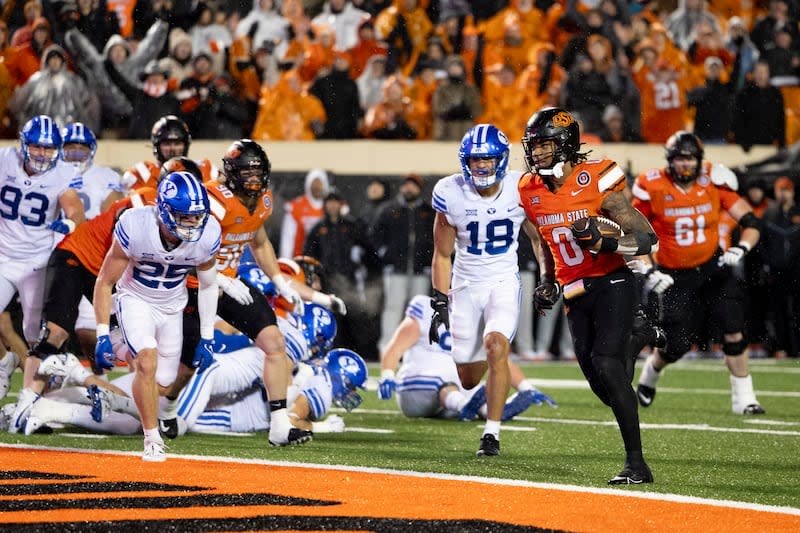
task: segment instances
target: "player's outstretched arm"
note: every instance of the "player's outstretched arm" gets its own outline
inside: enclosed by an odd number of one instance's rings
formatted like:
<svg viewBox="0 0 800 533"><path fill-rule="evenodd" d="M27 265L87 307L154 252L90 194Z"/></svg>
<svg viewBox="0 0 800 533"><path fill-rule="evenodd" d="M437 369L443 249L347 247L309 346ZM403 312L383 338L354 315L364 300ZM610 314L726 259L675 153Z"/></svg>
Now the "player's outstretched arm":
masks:
<svg viewBox="0 0 800 533"><path fill-rule="evenodd" d="M83 203L75 190L69 189L59 195L59 204L64 214L65 218L57 221L51 224L51 228L58 232L67 234L72 232L80 224L86 221ZM60 223L61 227L55 226Z"/></svg>
<svg viewBox="0 0 800 533"><path fill-rule="evenodd" d="M262 226L257 232L251 244L251 249L256 262L262 270L273 282L276 288L281 295L294 305L294 312L299 315L303 315L303 300L298 292L286 279L281 272L274 249L267 236L266 231Z"/></svg>
<svg viewBox="0 0 800 533"><path fill-rule="evenodd" d="M452 268L451 257L454 251L457 231L455 227L450 224L444 214L437 212L434 223L433 233L434 241L434 247L432 263L432 281L433 293L431 304L434 311L429 332L429 341L433 343L439 341L439 327L443 325L446 331L450 329L449 319L448 300L447 294L450 287L450 280Z"/></svg>
<svg viewBox="0 0 800 533"><path fill-rule="evenodd" d="M96 363L100 368L109 369L114 366L113 360L114 356L112 344L109 335L109 324L113 286L123 274L128 265L129 259L115 236L111 247L107 253L96 280L93 295L93 304L95 313L97 342L95 354Z"/></svg>
<svg viewBox="0 0 800 533"><path fill-rule="evenodd" d="M384 350L381 354L381 376L378 389L378 397L383 400L390 400L396 388L395 372L400 362L402 355L419 340L421 333L419 323L411 317L405 317L393 334L392 338Z"/></svg>
<svg viewBox="0 0 800 533"><path fill-rule="evenodd" d="M197 267L198 289L198 312L200 323L200 334L201 338L196 349L193 364L201 373L213 363L214 324L217 311L219 288L217 281L216 259L215 257Z"/></svg>

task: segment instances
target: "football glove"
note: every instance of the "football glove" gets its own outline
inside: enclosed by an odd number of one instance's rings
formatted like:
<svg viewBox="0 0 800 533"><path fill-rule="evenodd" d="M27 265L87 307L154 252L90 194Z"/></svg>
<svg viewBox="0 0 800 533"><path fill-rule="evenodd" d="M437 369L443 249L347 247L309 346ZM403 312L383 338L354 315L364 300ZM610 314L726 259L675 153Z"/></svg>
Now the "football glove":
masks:
<svg viewBox="0 0 800 533"><path fill-rule="evenodd" d="M304 313L304 303L298 292L293 288L283 275L276 275L272 280L279 294L284 297L287 301L293 305L293 312L301 317Z"/></svg>
<svg viewBox="0 0 800 533"><path fill-rule="evenodd" d="M573 236L578 245L583 249L591 249L596 243L602 239L602 236L594 218L588 217L575 221L570 227Z"/></svg>
<svg viewBox="0 0 800 533"><path fill-rule="evenodd" d="M194 357L192 363L194 368L198 368L198 373L201 373L207 369L215 360L213 354L213 339L205 339L201 338L196 348Z"/></svg>
<svg viewBox="0 0 800 533"><path fill-rule="evenodd" d="M733 266L737 264L741 261L748 251L745 246L739 244L731 247L721 255L718 261L718 266Z"/></svg>
<svg viewBox="0 0 800 533"><path fill-rule="evenodd" d="M449 311L448 306L449 304L447 295L435 289L434 289L430 304L434 312L431 321L429 333L429 344L438 343L440 338L439 331L439 327L443 325L445 330L449 331Z"/></svg>
<svg viewBox="0 0 800 533"><path fill-rule="evenodd" d="M561 287L554 281L545 280L534 289L534 307L540 315L543 315L545 310L551 309L559 299L561 292Z"/></svg>
<svg viewBox="0 0 800 533"><path fill-rule="evenodd" d="M394 377L394 372L390 368L382 371L378 389L378 397L382 400L390 400L397 386Z"/></svg>
<svg viewBox="0 0 800 533"><path fill-rule="evenodd" d="M59 219L52 222L48 225L48 229L52 230L65 235L71 233L75 229L76 225L72 220L68 219Z"/></svg>
<svg viewBox="0 0 800 533"><path fill-rule="evenodd" d="M674 284L674 280L672 276L658 270L652 269L646 276L644 282L644 287L645 291L654 293L658 295L662 294L670 287Z"/></svg>
<svg viewBox="0 0 800 533"><path fill-rule="evenodd" d="M112 343L108 334L98 336L96 344L95 355L95 363L97 367L106 370L113 368L116 357L114 353Z"/></svg>
<svg viewBox="0 0 800 533"><path fill-rule="evenodd" d="M332 312L343 315L347 315L347 309L344 301L340 298L333 294L329 294L330 299L331 303L330 308Z"/></svg>
<svg viewBox="0 0 800 533"><path fill-rule="evenodd" d="M222 290L226 294L242 305L248 305L253 303L254 299L247 285L237 278L233 278L218 272L216 279L217 283Z"/></svg>

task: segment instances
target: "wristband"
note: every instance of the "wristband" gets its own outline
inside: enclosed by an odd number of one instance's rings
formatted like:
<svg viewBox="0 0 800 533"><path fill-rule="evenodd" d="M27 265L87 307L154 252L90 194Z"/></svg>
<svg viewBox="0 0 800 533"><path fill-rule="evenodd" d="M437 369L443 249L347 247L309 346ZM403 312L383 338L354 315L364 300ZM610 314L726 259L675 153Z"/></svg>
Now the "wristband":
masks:
<svg viewBox="0 0 800 533"><path fill-rule="evenodd" d="M68 234L74 232L74 231L76 227L76 223L72 220L68 218L64 219L62 219L62 221L68 228L69 229Z"/></svg>
<svg viewBox="0 0 800 533"><path fill-rule="evenodd" d="M110 328L108 324L97 324L96 327L96 336L99 337L106 335L109 335L110 331Z"/></svg>
<svg viewBox="0 0 800 533"><path fill-rule="evenodd" d="M745 241L739 241L738 246L744 249L746 253L749 253L752 249L751 245L747 242Z"/></svg>

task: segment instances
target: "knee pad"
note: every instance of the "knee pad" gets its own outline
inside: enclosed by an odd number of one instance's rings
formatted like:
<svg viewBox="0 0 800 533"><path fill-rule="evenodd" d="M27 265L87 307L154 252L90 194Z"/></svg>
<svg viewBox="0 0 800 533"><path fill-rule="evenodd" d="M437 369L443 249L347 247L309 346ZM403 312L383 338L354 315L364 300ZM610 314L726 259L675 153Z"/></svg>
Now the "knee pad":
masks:
<svg viewBox="0 0 800 533"><path fill-rule="evenodd" d="M737 356L742 354L746 348L748 343L746 341L743 336L741 340L732 342L724 341L722 346L724 354L730 356Z"/></svg>
<svg viewBox="0 0 800 533"><path fill-rule="evenodd" d="M669 363L673 363L677 361L686 353L691 349L691 344L688 342L681 342L679 341L675 342L667 335L667 344L665 348L659 350L660 357L665 361Z"/></svg>
<svg viewBox="0 0 800 533"><path fill-rule="evenodd" d="M47 326L47 323L43 321L37 341L29 351L29 355L40 359L44 359L51 354L61 353L60 348L55 346L48 341L50 330Z"/></svg>

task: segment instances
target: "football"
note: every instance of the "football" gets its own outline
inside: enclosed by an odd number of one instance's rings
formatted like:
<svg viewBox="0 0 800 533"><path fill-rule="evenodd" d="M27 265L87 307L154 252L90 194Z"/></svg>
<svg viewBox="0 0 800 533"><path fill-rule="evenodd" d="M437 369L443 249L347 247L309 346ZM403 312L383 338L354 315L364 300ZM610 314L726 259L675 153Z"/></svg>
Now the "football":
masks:
<svg viewBox="0 0 800 533"><path fill-rule="evenodd" d="M593 217L602 236L617 238L621 237L624 233L619 225L619 224L608 218L600 216Z"/></svg>

